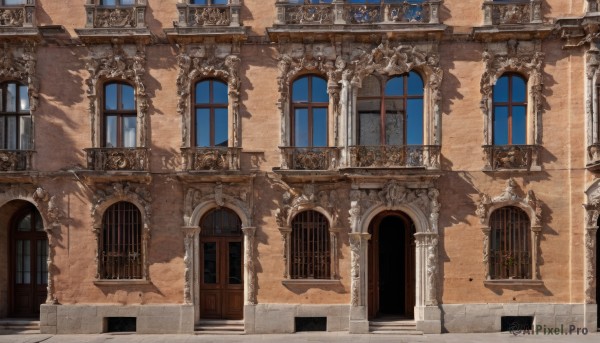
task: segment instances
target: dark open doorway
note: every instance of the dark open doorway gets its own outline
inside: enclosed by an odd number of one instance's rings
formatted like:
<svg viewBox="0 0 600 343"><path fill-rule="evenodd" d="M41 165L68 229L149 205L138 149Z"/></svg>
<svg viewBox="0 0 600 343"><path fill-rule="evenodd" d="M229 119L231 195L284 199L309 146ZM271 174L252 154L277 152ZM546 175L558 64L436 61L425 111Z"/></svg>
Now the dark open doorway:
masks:
<svg viewBox="0 0 600 343"><path fill-rule="evenodd" d="M372 222L369 229L372 236L369 246L369 318L384 317L392 316L410 318L414 318L415 290L415 261L414 238L414 226L411 220L405 214L398 212L386 212L376 217Z"/></svg>

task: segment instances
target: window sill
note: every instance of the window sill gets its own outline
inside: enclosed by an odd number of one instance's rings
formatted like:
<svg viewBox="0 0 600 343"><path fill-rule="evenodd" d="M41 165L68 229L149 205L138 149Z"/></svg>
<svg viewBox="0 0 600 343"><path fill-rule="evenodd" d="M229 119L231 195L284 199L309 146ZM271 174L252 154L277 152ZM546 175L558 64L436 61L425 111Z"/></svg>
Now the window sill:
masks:
<svg viewBox="0 0 600 343"><path fill-rule="evenodd" d="M313 286L315 287L331 285L341 285L341 281L337 279L285 279L287 280L282 280L282 284L286 286Z"/></svg>
<svg viewBox="0 0 600 343"><path fill-rule="evenodd" d="M120 280L94 280L94 284L98 286L111 286L120 285L118 286L125 285L146 285L151 284L151 280L143 280L137 279L127 280L124 279Z"/></svg>
<svg viewBox="0 0 600 343"><path fill-rule="evenodd" d="M486 280L484 281L484 285L489 286L543 286L544 282L541 280L534 280L514 279L499 279L495 280Z"/></svg>

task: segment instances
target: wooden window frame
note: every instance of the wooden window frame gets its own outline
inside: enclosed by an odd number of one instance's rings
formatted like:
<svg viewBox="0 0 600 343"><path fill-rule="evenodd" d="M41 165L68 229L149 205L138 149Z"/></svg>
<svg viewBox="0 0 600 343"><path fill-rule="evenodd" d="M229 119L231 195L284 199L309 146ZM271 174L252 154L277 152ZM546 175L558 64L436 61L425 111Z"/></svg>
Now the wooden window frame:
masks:
<svg viewBox="0 0 600 343"><path fill-rule="evenodd" d="M6 120L10 117L16 117L15 132L17 139L16 146L16 150L23 150L23 143L20 136L20 121L21 117L26 116L31 116L31 111L29 110L22 112L19 111L20 91L20 87L24 86L28 88L28 85L18 81L8 81L0 83L0 87L2 94L1 96L2 106L0 106L0 117L5 118L4 127L5 136L3 144L6 148L8 145L8 131L9 133L8 120ZM5 110L7 103L7 86L10 84L16 84L15 105L15 112L10 112ZM33 137L29 137L30 140L27 145L31 145Z"/></svg>
<svg viewBox="0 0 600 343"><path fill-rule="evenodd" d="M196 113L198 109L209 109L210 113L210 137L209 139L210 143L208 147L215 147L215 109L226 109L228 118L228 137L227 141L229 147L229 124L230 120L229 115L229 96L227 93L227 103L213 103L214 95L214 88L213 86L215 82L219 82L225 85L226 89L228 89L228 83L218 79L202 79L195 82L192 97L192 104L193 112L191 116L192 135L191 140L192 146L199 147L197 140L198 134L196 128ZM209 103L203 104L199 104L196 100L196 90L198 85L203 82L209 82Z"/></svg>
<svg viewBox="0 0 600 343"><path fill-rule="evenodd" d="M103 126L102 135L102 146L107 148L107 138L106 134L107 124L107 116L117 116L117 125L116 129L117 143L113 148L124 148L123 135L123 122L124 118L134 117L136 121L136 148L138 145L138 137L139 133L138 131L137 108L136 90L134 86L125 82L115 82L108 82L103 85L103 96L102 106L103 110L102 119ZM122 86L125 85L133 88L133 96L134 110L124 110L121 108L122 102ZM117 97L116 101L117 105L117 110L108 110L106 107L106 89L111 85L117 85Z"/></svg>
<svg viewBox="0 0 600 343"><path fill-rule="evenodd" d="M318 108L326 108L326 120L327 124L325 130L326 134L325 138L327 143L325 147L329 147L329 102L312 102L312 80L314 77L321 79L327 83L327 78L321 76L316 74L306 74L298 76L291 84L290 93L291 112L290 119L290 135L292 146L297 147L295 133L296 109L307 109L308 113L308 147L314 147L313 142L314 121L313 113L313 109ZM294 83L305 77L308 77L308 98L307 102L293 102L294 95L293 92L293 87ZM329 94L327 94L328 100L329 98Z"/></svg>
<svg viewBox="0 0 600 343"><path fill-rule="evenodd" d="M508 132L507 145L513 145L512 129L513 123L513 106L525 106L525 145L527 142L528 122L527 124L528 108L527 95L528 89L528 82L527 78L517 73L504 73L493 86L492 99L494 98L494 94L498 81L504 77L508 78L508 102L497 102L493 100L492 111L492 124L495 120L496 108L502 106L507 107L508 114L507 121L507 128ZM525 84L524 102L520 102L512 101L513 95L513 78L515 77L521 78ZM495 130L493 130L492 137L492 141L494 144L496 134Z"/></svg>
<svg viewBox="0 0 600 343"><path fill-rule="evenodd" d="M407 145L407 125L408 99L420 99L424 101L425 85L421 95L408 95L408 79L410 72L407 73L395 75L388 77L369 75L376 77L379 81L380 88L379 92L380 96L360 96L360 89L357 96L357 105L362 100L380 100L380 106L379 120L380 128L380 146L384 146L388 145L386 141L386 128L385 121L387 114L385 103L386 100L392 100L399 99L403 101L403 145ZM388 82L395 78L402 78L404 92L402 96L386 96L385 89ZM360 137L361 117L357 109L357 139L358 145L361 145ZM421 75L413 71L415 75L419 76L423 82ZM421 115L423 121L424 119L424 110Z"/></svg>
<svg viewBox="0 0 600 343"><path fill-rule="evenodd" d="M331 249L330 225L324 214L314 210L307 210L299 213L292 219L291 224L290 260L290 279L295 280L329 280L333 278L332 265L334 258ZM313 235L313 244L307 248L301 244L303 239L310 240L311 233L310 230L321 231ZM325 262L318 264L319 254L324 254ZM301 265L305 265L304 269Z"/></svg>
<svg viewBox="0 0 600 343"><path fill-rule="evenodd" d="M504 206L495 210L491 213L489 221L490 225L490 251L489 274L491 280L504 280L508 279L527 280L531 280L534 269L532 255L533 251L532 246L531 227L531 223L527 213L518 207L514 206ZM509 275L512 273L517 273L517 275Z"/></svg>
<svg viewBox="0 0 600 343"><path fill-rule="evenodd" d="M144 227L142 213L136 205L127 201L118 201L108 207L102 217L102 224L101 233L98 241L99 259L99 278L102 280L143 280L145 277L145 251L143 235ZM124 258L129 261L132 256L138 260L134 264L127 262L125 266L120 265L122 261L109 261L110 257ZM113 270L116 264L117 272L108 273L107 269L111 263ZM125 234L124 230L129 230L129 239L124 238ZM126 239L128 247L122 248L121 246ZM131 268L127 272L121 269L122 267ZM129 224L125 221L129 219ZM109 254L115 256L106 256ZM108 222L113 219L111 223Z"/></svg>

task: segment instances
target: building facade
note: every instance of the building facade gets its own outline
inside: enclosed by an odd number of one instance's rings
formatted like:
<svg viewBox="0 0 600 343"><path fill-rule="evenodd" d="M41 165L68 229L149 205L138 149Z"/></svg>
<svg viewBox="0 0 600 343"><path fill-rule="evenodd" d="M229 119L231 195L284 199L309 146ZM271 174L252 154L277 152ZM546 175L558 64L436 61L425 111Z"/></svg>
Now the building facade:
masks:
<svg viewBox="0 0 600 343"><path fill-rule="evenodd" d="M303 318L323 323L328 331L367 333L376 318L413 318L417 330L427 333L499 331L511 316L548 328L572 325L595 332L597 327L597 233L600 211L600 52L598 0L514 0L330 1L260 0L5 0L0 2L0 249L0 318L39 317L42 333L98 333L110 330L110 319L134 318L137 333L191 333L201 319L241 319L246 333L289 333L296 331Z"/></svg>

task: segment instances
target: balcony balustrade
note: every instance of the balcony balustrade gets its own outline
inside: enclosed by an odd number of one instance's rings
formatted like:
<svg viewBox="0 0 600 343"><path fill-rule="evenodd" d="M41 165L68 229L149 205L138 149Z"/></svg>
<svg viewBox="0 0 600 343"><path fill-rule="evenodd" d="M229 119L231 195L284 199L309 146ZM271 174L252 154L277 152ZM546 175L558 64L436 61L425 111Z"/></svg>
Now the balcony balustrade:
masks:
<svg viewBox="0 0 600 343"><path fill-rule="evenodd" d="M336 147L280 147L282 154L282 170L308 170L321 171L334 170L337 168L339 159L339 149Z"/></svg>
<svg viewBox="0 0 600 343"><path fill-rule="evenodd" d="M240 0L229 0L227 5L199 5L184 3L178 3L177 7L179 15L178 22L173 23L178 27L194 27L198 28L216 26L223 26L240 27L240 9L241 5Z"/></svg>
<svg viewBox="0 0 600 343"><path fill-rule="evenodd" d="M22 3L24 4L14 5L8 5L0 6L0 28L10 27L14 28L23 27L31 27L35 26L35 0L27 0Z"/></svg>
<svg viewBox="0 0 600 343"><path fill-rule="evenodd" d="M31 170L31 163L32 157L35 151L29 150L0 150L0 172L28 171Z"/></svg>
<svg viewBox="0 0 600 343"><path fill-rule="evenodd" d="M488 145L483 146L484 152L485 171L512 170L521 170L536 171L541 170L539 163L539 155L540 147L536 145L502 145L500 146Z"/></svg>
<svg viewBox="0 0 600 343"><path fill-rule="evenodd" d="M146 0L135 0L134 5L126 5L106 6L97 4L99 0L87 0L85 5L86 13L86 28L146 28L145 19L146 6L147 6Z"/></svg>
<svg viewBox="0 0 600 343"><path fill-rule="evenodd" d="M350 167L361 168L415 168L436 169L440 169L440 157L441 147L436 145L402 145L398 146L386 145L381 146L349 146Z"/></svg>
<svg viewBox="0 0 600 343"><path fill-rule="evenodd" d="M499 1L485 0L483 4L484 16L484 25L495 25L518 24L531 24L542 23L542 19L541 8L542 0L511 0Z"/></svg>
<svg viewBox="0 0 600 343"><path fill-rule="evenodd" d="M148 148L89 148L84 150L87 155L87 169L97 171L148 171L149 166L148 159Z"/></svg>
<svg viewBox="0 0 600 343"><path fill-rule="evenodd" d="M240 158L241 148L223 147L194 147L190 148L182 148L183 166L183 170L188 171L236 171L240 170Z"/></svg>

